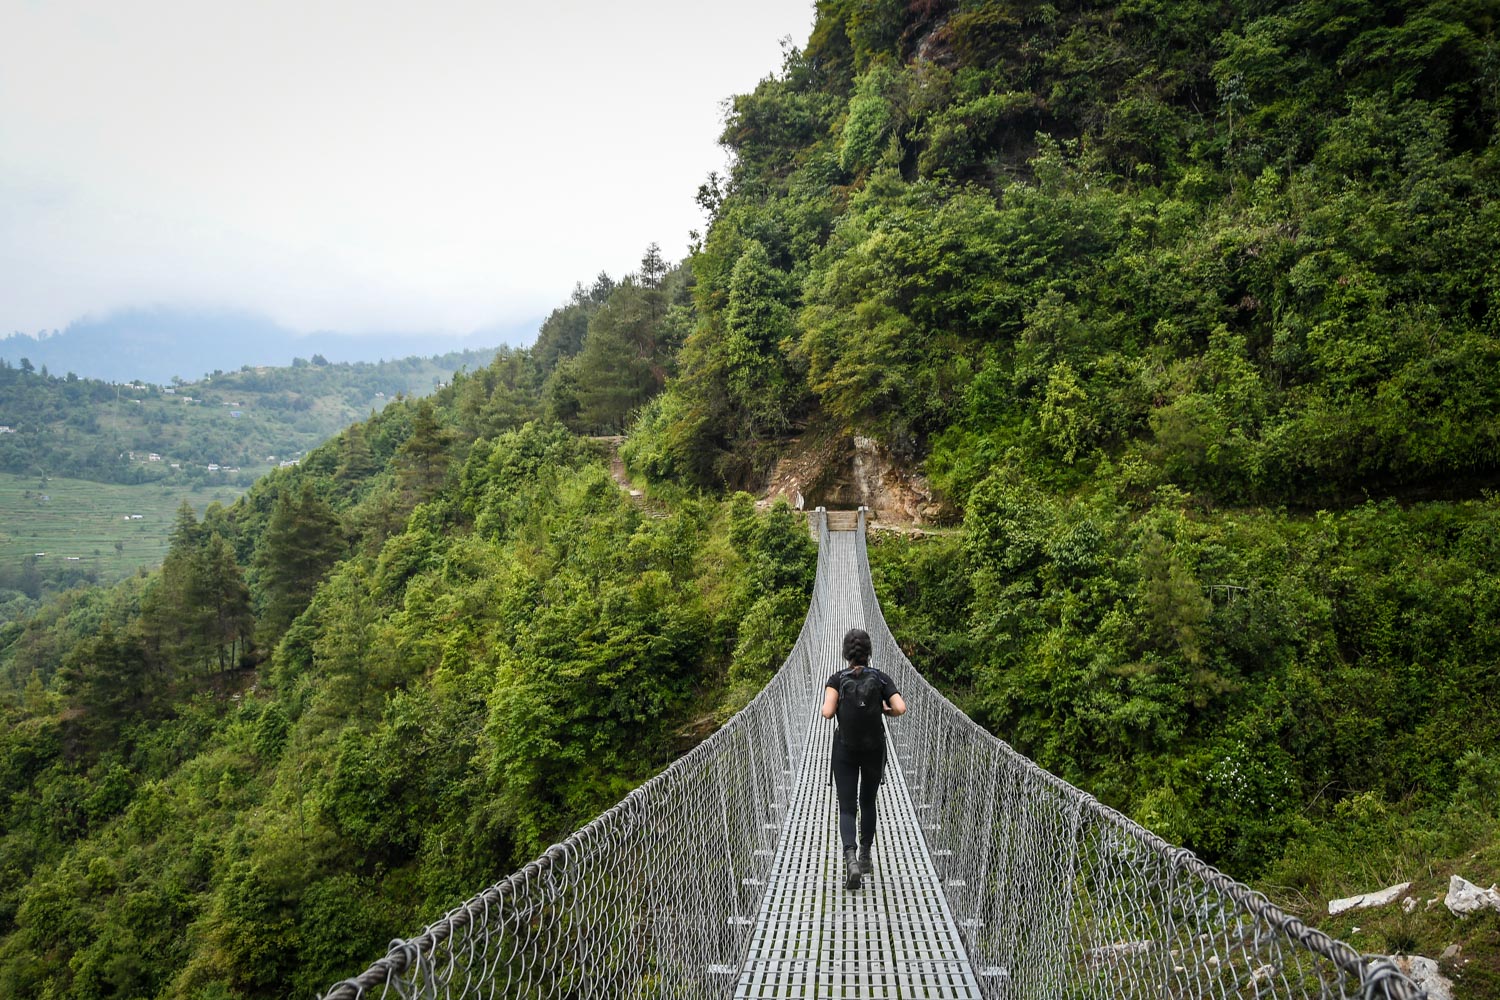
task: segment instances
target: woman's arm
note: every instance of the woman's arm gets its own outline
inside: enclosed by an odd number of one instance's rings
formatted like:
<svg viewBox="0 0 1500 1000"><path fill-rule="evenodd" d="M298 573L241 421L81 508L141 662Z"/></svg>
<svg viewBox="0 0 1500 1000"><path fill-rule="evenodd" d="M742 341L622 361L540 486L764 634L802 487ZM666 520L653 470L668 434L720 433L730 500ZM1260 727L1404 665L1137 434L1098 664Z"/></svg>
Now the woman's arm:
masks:
<svg viewBox="0 0 1500 1000"><path fill-rule="evenodd" d="M907 707L902 696L898 693L891 696L887 703L887 706L884 710L885 714L892 716L900 716L906 712Z"/></svg>
<svg viewBox="0 0 1500 1000"><path fill-rule="evenodd" d="M821 709L822 718L829 719L833 718L836 713L839 698L839 694L838 690L832 687L825 687L825 697Z"/></svg>

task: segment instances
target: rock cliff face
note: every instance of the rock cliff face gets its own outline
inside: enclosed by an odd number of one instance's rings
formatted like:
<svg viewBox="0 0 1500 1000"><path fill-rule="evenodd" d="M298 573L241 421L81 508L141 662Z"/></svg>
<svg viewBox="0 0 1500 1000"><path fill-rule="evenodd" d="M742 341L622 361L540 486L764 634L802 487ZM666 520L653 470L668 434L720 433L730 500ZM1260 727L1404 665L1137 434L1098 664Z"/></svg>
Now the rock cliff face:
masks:
<svg viewBox="0 0 1500 1000"><path fill-rule="evenodd" d="M849 435L810 433L794 442L772 471L763 494L769 502L781 497L796 506L799 495L806 510L819 506L844 509L865 506L872 511L876 523L926 526L952 520L956 512L935 496L924 476L901 466L873 439Z"/></svg>

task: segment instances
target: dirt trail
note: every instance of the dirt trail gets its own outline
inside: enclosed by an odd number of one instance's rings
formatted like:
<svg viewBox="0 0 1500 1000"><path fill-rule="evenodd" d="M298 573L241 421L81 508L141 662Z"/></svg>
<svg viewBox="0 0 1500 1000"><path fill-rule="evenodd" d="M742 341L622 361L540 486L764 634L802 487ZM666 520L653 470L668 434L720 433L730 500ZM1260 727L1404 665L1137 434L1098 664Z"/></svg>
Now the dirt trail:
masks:
<svg viewBox="0 0 1500 1000"><path fill-rule="evenodd" d="M619 452L619 445L624 441L624 437L620 435L592 436L587 439L608 446L609 469L612 477L621 489L638 496L639 492L632 486L625 466Z"/></svg>

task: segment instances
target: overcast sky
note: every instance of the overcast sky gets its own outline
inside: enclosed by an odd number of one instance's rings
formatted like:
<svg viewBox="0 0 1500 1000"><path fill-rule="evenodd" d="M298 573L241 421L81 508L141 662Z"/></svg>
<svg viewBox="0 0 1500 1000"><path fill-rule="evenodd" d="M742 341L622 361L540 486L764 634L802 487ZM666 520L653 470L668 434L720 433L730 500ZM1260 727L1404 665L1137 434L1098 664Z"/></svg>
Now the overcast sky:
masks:
<svg viewBox="0 0 1500 1000"><path fill-rule="evenodd" d="M805 45L813 17L812 0L660 0L651 3L483 0L233 0L0 0L0 333L60 328L83 315L154 304L246 308L301 329L436 329L458 332L545 313L603 268L616 276L634 269L647 242L658 241L669 259L685 257L689 230L704 224L693 195L710 170L723 170L722 101L781 68L781 38Z"/></svg>

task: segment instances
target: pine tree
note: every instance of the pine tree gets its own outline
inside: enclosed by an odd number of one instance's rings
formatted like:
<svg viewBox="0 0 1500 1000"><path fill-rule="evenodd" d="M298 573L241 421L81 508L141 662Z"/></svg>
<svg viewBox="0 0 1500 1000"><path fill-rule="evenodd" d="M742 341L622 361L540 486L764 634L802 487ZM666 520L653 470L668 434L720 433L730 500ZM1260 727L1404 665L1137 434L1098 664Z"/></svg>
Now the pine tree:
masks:
<svg viewBox="0 0 1500 1000"><path fill-rule="evenodd" d="M621 431L633 410L659 391L665 379L665 370L657 356L658 323L665 310L662 291L628 282L619 286L590 322L588 335L573 368L577 379L578 429L595 433Z"/></svg>
<svg viewBox="0 0 1500 1000"><path fill-rule="evenodd" d="M640 278L643 285L653 289L659 288L669 269L667 262L662 258L659 244L653 241L646 249L640 262Z"/></svg>
<svg viewBox="0 0 1500 1000"><path fill-rule="evenodd" d="M273 645L297 616L305 609L322 578L338 559L344 548L338 519L330 507L315 493L311 482L304 482L299 491L285 490L278 494L268 524L254 558L255 577L260 606L259 630L266 646Z"/></svg>
<svg viewBox="0 0 1500 1000"><path fill-rule="evenodd" d="M201 588L205 597L211 631L208 637L217 656L218 668L221 672L233 666L249 645L254 625L249 591L232 549L219 534L213 532L205 546L200 564L204 574Z"/></svg>
<svg viewBox="0 0 1500 1000"><path fill-rule="evenodd" d="M59 673L63 694L79 713L78 723L87 741L101 746L110 742L122 726L140 714L148 702L147 657L140 641L133 636L117 634L110 621L101 622L97 636L79 643L65 658Z"/></svg>
<svg viewBox="0 0 1500 1000"><path fill-rule="evenodd" d="M177 509L172 530L169 534L169 546L171 550L184 553L194 550L204 540L206 533L200 525L191 504L187 500L183 500Z"/></svg>
<svg viewBox="0 0 1500 1000"><path fill-rule="evenodd" d="M451 459L448 449L452 438L451 433L438 422L431 401L419 400L414 409L411 433L397 451L397 470L398 482L404 501L413 506L435 495L444 482Z"/></svg>
<svg viewBox="0 0 1500 1000"><path fill-rule="evenodd" d="M163 561L160 577L143 600L146 639L169 678L202 664L209 654L213 612L208 603L202 564L204 535L190 504L185 500L179 507L171 534L168 554Z"/></svg>
<svg viewBox="0 0 1500 1000"><path fill-rule="evenodd" d="M359 485L379 471L380 466L369 443L364 424L356 423L347 428L339 439L338 464L333 475L341 494L347 496L355 491Z"/></svg>

